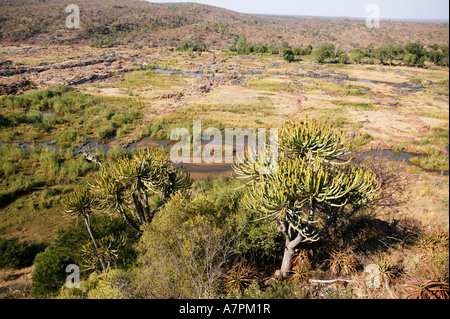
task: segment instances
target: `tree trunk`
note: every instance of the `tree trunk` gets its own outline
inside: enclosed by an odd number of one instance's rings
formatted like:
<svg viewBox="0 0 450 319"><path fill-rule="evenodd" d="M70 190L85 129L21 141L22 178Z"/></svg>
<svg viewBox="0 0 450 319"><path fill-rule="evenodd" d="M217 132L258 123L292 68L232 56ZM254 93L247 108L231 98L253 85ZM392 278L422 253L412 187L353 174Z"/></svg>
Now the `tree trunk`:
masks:
<svg viewBox="0 0 450 319"><path fill-rule="evenodd" d="M138 231L140 234L142 231L138 225L127 215L122 206L119 205L118 207L118 211L119 211L121 215L124 219L127 224Z"/></svg>
<svg viewBox="0 0 450 319"><path fill-rule="evenodd" d="M295 253L295 250L300 244L303 240L303 238L299 233L296 238L294 240L290 240L288 237L286 240L286 245L283 257L282 265L280 270L282 279L283 278L287 278L289 275L291 268L291 262L292 258Z"/></svg>
<svg viewBox="0 0 450 319"><path fill-rule="evenodd" d="M138 218L137 217L140 226L144 224L144 219L143 214L144 214L143 210L142 205L137 195L138 194L133 194L132 196Z"/></svg>
<svg viewBox="0 0 450 319"><path fill-rule="evenodd" d="M93 234L92 230L90 226L90 222L89 217L87 214L84 219L85 221L88 232L91 238L95 248L98 249L98 245L96 240ZM106 272L106 268L105 264L103 260L104 259L100 257L99 259L102 266L103 272L107 273Z"/></svg>

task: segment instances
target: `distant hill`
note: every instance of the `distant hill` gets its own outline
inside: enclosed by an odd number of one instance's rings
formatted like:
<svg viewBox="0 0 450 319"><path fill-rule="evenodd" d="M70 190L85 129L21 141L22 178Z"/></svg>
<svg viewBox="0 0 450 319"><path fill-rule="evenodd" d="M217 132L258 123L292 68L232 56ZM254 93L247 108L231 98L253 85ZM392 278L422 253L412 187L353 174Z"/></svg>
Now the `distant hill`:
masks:
<svg viewBox="0 0 450 319"><path fill-rule="evenodd" d="M241 36L245 36L248 42L254 44L264 43L278 45L285 41L294 46L305 46L310 44L316 47L324 42L333 43L342 50L350 50L359 46L382 46L390 43L403 44L410 42L418 42L424 44L448 44L449 38L448 23L438 23L406 21L381 21L381 28L372 30L367 28L363 19L254 15L244 14L216 7L192 3L153 3L135 0L108 1L76 0L67 1L59 0L0 0L0 43L7 45L19 43L36 44L40 45L74 43L105 45L135 44L149 46L175 46L184 41L204 43L209 48L224 48L232 44ZM68 3L79 4L81 27L77 29L68 29L65 25L67 14L64 9Z"/></svg>

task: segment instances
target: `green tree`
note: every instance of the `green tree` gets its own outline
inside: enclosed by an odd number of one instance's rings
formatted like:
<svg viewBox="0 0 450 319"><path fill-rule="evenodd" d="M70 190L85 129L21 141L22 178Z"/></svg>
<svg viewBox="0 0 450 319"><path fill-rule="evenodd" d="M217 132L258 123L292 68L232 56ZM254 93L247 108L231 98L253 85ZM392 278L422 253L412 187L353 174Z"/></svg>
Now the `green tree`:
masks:
<svg viewBox="0 0 450 319"><path fill-rule="evenodd" d="M364 58L368 56L368 54L365 48L361 47L357 48L355 48L351 53L350 58L357 63L361 63L362 62Z"/></svg>
<svg viewBox="0 0 450 319"><path fill-rule="evenodd" d="M407 43L404 48L405 52L405 56L404 57L403 62L408 65L423 65L424 61L425 61L426 51L422 45L418 43Z"/></svg>
<svg viewBox="0 0 450 319"><path fill-rule="evenodd" d="M347 53L342 53L344 54L340 54L339 57L339 63L343 64L347 64L348 63L350 59Z"/></svg>
<svg viewBox="0 0 450 319"><path fill-rule="evenodd" d="M139 233L142 233L142 226L152 222L155 215L168 201L174 194L188 190L191 184L189 174L183 170L175 168L166 154L161 150L150 148L134 152L131 157L127 154L109 163L104 163L95 178L89 189L83 189L69 194L65 201L67 214L74 217L83 218L90 236L92 243L84 245L82 250L85 257L84 263L91 269L106 273L109 269L110 263L118 258L118 251L125 243L124 239L106 236L99 240L95 237L91 227L90 216L94 209L112 217L118 216ZM99 261L101 267L101 271L97 265Z"/></svg>
<svg viewBox="0 0 450 319"><path fill-rule="evenodd" d="M74 222L63 230L59 231L55 238L47 248L42 252L38 254L34 260L34 270L32 278L32 294L37 298L44 298L54 295L64 284L68 274L65 271L67 265L74 264L82 266L86 257L83 253L82 250L86 243L90 243L90 236L85 227L81 227ZM99 238L98 242L99 246L103 246L102 238L108 238L112 233L117 238L123 237L127 238L125 246L121 247L119 259L114 259L114 266L118 268L128 268L135 263L137 256L135 245L139 239L138 233L133 229L125 224L122 219L116 218L112 219L106 216L94 214L92 216L92 230ZM88 277L91 271L80 271L80 279ZM98 258L95 263L101 269Z"/></svg>
<svg viewBox="0 0 450 319"><path fill-rule="evenodd" d="M379 60L381 64L385 64L386 61L389 61L391 55L388 48L386 47L378 47L374 52L374 54L375 58Z"/></svg>
<svg viewBox="0 0 450 319"><path fill-rule="evenodd" d="M226 203L217 198L202 194L192 199L177 195L166 205L162 214L158 215L153 223L144 226L144 231L138 246L141 267L138 275L136 284L139 290L143 290L145 295L155 298L216 298L217 284L225 266L236 252L237 233L229 232L232 225L231 212L227 211Z"/></svg>
<svg viewBox="0 0 450 319"><path fill-rule="evenodd" d="M304 55L311 55L311 54L313 50L313 49L312 45L308 45L305 49L303 56Z"/></svg>
<svg viewBox="0 0 450 319"><path fill-rule="evenodd" d="M327 59L333 59L336 57L335 52L335 46L332 44L328 44L326 43L321 46L316 53L316 60L320 63L326 62L324 61Z"/></svg>
<svg viewBox="0 0 450 319"><path fill-rule="evenodd" d="M95 201L97 209L109 215L117 215L123 218L129 225L141 233L141 226L152 221L155 215L168 201L176 192L188 190L191 184L189 173L181 169L175 168L166 154L161 150L149 148L134 152L131 157L123 156L113 162L103 165L91 186L91 192ZM151 198L155 203L151 208Z"/></svg>
<svg viewBox="0 0 450 319"><path fill-rule="evenodd" d="M427 52L427 56L428 60L436 65L445 66L449 66L449 46L447 45L442 45L440 46L436 44L435 45L431 45L428 47L432 50Z"/></svg>
<svg viewBox="0 0 450 319"><path fill-rule="evenodd" d="M288 49L284 51L283 58L290 63L293 63L291 62L295 61L295 57L294 53L292 49Z"/></svg>
<svg viewBox="0 0 450 319"><path fill-rule="evenodd" d="M352 164L352 160L344 158L348 153L348 141L344 132L333 127L327 123L321 123L314 120L287 122L279 131L279 154L278 167L270 174L262 170L263 162L252 162L249 157L244 163L234 165L236 173L251 180L251 184L243 200L246 208L261 218L276 222L279 230L284 236L286 240L283 259L280 271L283 277L287 277L290 271L292 257L299 248L306 243L318 241L337 220L347 218L353 215L376 197L380 189L374 174Z"/></svg>
<svg viewBox="0 0 450 319"><path fill-rule="evenodd" d="M87 229L95 249L99 249L99 246L92 230L90 218L92 211L93 198L87 190L77 190L70 195L66 200L65 205L66 205L66 209L65 213L73 217L79 218L83 218ZM106 272L106 266L104 261L101 256L98 260L100 261L103 272Z"/></svg>

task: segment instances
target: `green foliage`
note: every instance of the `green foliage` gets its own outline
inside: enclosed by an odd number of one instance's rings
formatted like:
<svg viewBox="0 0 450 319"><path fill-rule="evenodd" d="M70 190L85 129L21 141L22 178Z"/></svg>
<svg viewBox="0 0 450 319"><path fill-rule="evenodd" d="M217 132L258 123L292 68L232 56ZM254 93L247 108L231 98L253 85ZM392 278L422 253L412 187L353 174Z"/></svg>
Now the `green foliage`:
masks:
<svg viewBox="0 0 450 319"><path fill-rule="evenodd" d="M0 267L11 268L18 269L26 267L31 266L36 255L40 252L45 248L43 244L33 243L29 243L21 241L17 238L6 239L0 237Z"/></svg>
<svg viewBox="0 0 450 319"><path fill-rule="evenodd" d="M45 298L55 296L64 284L67 276L65 270L68 264L73 264L78 265L82 271L84 260L84 256L81 248L91 240L86 228L75 223L67 228L59 232L49 247L37 255L34 262L35 268L32 278L33 285L32 294L38 298ZM122 220L93 216L92 219L93 230L100 239L112 234L116 236L123 236L127 238L127 242L121 249L119 257L114 263L114 267L121 268L126 268L134 264L137 257L136 252L133 246L138 241L138 233L128 228ZM90 272L80 271L81 279L86 278L92 273Z"/></svg>
<svg viewBox="0 0 450 319"><path fill-rule="evenodd" d="M356 149L370 142L374 139L369 133L365 132L361 135L357 136L356 137L352 139L351 144L353 149Z"/></svg>
<svg viewBox="0 0 450 319"><path fill-rule="evenodd" d="M366 49L362 47L357 48L353 49L350 56L351 60L355 61L357 63L362 63L365 58L370 57L370 55Z"/></svg>
<svg viewBox="0 0 450 319"><path fill-rule="evenodd" d="M310 45L309 44L306 48L294 47L292 50L295 55L306 56L306 55L310 55L312 53L313 47Z"/></svg>
<svg viewBox="0 0 450 319"><path fill-rule="evenodd" d="M347 138L343 130L337 130L331 125L326 122L322 122L312 119L303 122L293 121L285 123L280 130L279 135L279 142L281 149L281 151L289 156L297 156L301 158L306 157L311 151L316 157L320 157L331 161L336 160L348 153L348 147L346 146Z"/></svg>
<svg viewBox="0 0 450 319"><path fill-rule="evenodd" d="M296 47L291 49L288 42L283 42L280 46L276 46L272 44L267 44L265 43L257 45L255 44L249 44L246 37L240 37L235 39L234 44L229 48L230 52L234 52L240 54L247 55L253 53L263 54L278 55L278 54L282 55L285 60L289 62L293 62L296 55L302 56L311 55L313 48L310 44L306 48Z"/></svg>
<svg viewBox="0 0 450 319"><path fill-rule="evenodd" d="M449 45L440 45L442 46L437 45L433 45L429 47L432 51L427 51L427 58L428 60L436 65L443 66L449 66Z"/></svg>
<svg viewBox="0 0 450 319"><path fill-rule="evenodd" d="M348 84L344 86L344 95L351 96L362 96L366 94L366 93L362 87L355 85Z"/></svg>
<svg viewBox="0 0 450 319"><path fill-rule="evenodd" d="M185 42L181 42L178 47L178 50L186 52L203 52L207 51L207 46L203 43L197 42L199 43L194 43L190 41L183 41Z"/></svg>
<svg viewBox="0 0 450 319"><path fill-rule="evenodd" d="M338 58L339 63L344 64L348 64L348 63L350 60L350 58L347 53L345 53L340 55L339 56L339 60Z"/></svg>
<svg viewBox="0 0 450 319"><path fill-rule="evenodd" d="M79 252L83 259L83 265L86 270L93 270L99 273L108 273L112 264L116 262L119 258L122 249L126 244L127 239L122 235L116 236L113 234L111 234L101 238L98 241L97 240L95 246L93 242L89 242L85 244L80 248ZM103 264L100 262L104 262L105 267L103 271Z"/></svg>
<svg viewBox="0 0 450 319"><path fill-rule="evenodd" d="M74 250L67 247L60 248L58 247L50 246L43 252L37 255L34 262L35 266L32 278L33 285L32 288L32 293L35 298L45 298L50 297L53 293L57 292L64 283L67 275L65 271L66 266L74 263Z"/></svg>
<svg viewBox="0 0 450 319"><path fill-rule="evenodd" d="M283 58L290 63L294 61L295 61L295 56L294 52L290 49L289 49L285 50L285 51L283 55Z"/></svg>
<svg viewBox="0 0 450 319"><path fill-rule="evenodd" d="M230 230L232 223L225 207L221 206L208 195L200 195L192 199L177 195L172 199L155 219L152 224L145 225L143 234L138 246L141 266L136 284L138 292L151 298L208 298L216 296L217 286L222 269L234 252L235 236Z"/></svg>
<svg viewBox="0 0 450 319"><path fill-rule="evenodd" d="M316 55L315 57L318 62L321 63L325 62L328 59L334 59L336 56L335 50L335 46L332 44L325 43L317 50Z"/></svg>
<svg viewBox="0 0 450 319"><path fill-rule="evenodd" d="M80 141L82 137L95 137L105 139L112 138L115 132L122 127L136 123L141 117L139 111L140 104L137 100L131 102L127 100L104 97L98 98L87 94L83 94L65 86L58 86L51 89L41 90L31 90L15 96L0 96L0 105L5 106L0 117L0 137L2 141L13 141L17 140L24 141L56 140L58 145L66 147ZM13 126L15 134L9 134ZM63 130L66 134L58 134Z"/></svg>
<svg viewBox="0 0 450 319"><path fill-rule="evenodd" d="M379 194L380 186L375 175L370 172L351 164L350 160L345 159L348 148L344 132L334 128L326 123L320 123L314 120L288 122L280 129L279 138L279 147L278 166L269 174L260 170L265 164L248 157L244 163L235 165L236 173L252 180L243 200L246 209L259 215L261 219L276 221L280 231L285 235L287 247L293 242L297 245L285 250L285 256L290 253L291 259L295 247L302 243L318 241L335 221L339 219L345 219L354 214ZM285 277L287 269L281 269Z"/></svg>
<svg viewBox="0 0 450 319"><path fill-rule="evenodd" d="M130 299L134 297L132 287L130 287L132 272L119 269L113 269L106 273L100 275L94 272L86 279L80 281L80 288L68 288L64 285L55 298L60 299Z"/></svg>
<svg viewBox="0 0 450 319"><path fill-rule="evenodd" d="M50 187L54 185L63 184L74 183L94 169L93 165L87 162L81 155L75 156L70 151L66 152L55 150L51 148L40 148L23 150L18 146L4 145L0 147L0 182L1 189L0 194L0 207L10 203L20 196L32 192L33 188L46 186Z"/></svg>
<svg viewBox="0 0 450 319"><path fill-rule="evenodd" d="M97 137L101 139L107 139L112 138L115 132L115 128L111 125L107 124L106 126L101 126L96 132Z"/></svg>
<svg viewBox="0 0 450 319"><path fill-rule="evenodd" d="M373 64L374 59L376 59L382 64L388 63L391 64L395 61L400 61L409 66L423 66L426 60L440 66L449 66L449 54L448 45L439 45L435 44L425 48L422 44L416 43L409 43L404 46L391 44L373 49L369 47L369 48L360 47L353 49L350 55L350 60L351 60L357 63L366 63Z"/></svg>
<svg viewBox="0 0 450 319"><path fill-rule="evenodd" d="M191 183L189 173L181 169L175 168L170 161L169 157L163 151L156 149L149 148L133 152L131 159L128 154L110 162L104 163L98 175L91 186L93 192L92 195L98 203L98 209L112 216L116 215L120 216L126 220L128 224L140 232L140 226L151 222L154 216L168 201L174 194L180 191L185 191L190 187ZM155 208L151 209L149 199L157 196L159 197L158 203ZM129 208L134 205L134 210Z"/></svg>

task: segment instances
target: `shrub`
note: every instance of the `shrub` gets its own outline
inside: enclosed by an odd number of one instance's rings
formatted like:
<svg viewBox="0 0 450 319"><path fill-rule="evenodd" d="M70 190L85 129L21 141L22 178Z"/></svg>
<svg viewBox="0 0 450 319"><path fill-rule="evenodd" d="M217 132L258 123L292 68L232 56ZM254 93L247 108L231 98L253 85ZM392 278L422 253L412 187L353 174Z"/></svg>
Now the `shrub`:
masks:
<svg viewBox="0 0 450 319"><path fill-rule="evenodd" d="M35 259L35 269L32 278L32 293L35 298L46 298L57 292L65 282L67 275L65 271L66 266L70 264L76 264L75 260L76 256L75 255L76 249L65 247L50 246L43 252L37 255Z"/></svg>
<svg viewBox="0 0 450 319"><path fill-rule="evenodd" d="M258 279L258 273L252 266L244 262L241 263L232 268L229 272L225 277L224 282L225 288L228 294L235 292L236 293L241 294L245 289L247 287L254 281Z"/></svg>
<svg viewBox="0 0 450 319"><path fill-rule="evenodd" d="M104 139L112 138L115 132L115 128L111 125L109 124L105 124L107 125L101 126L96 132L96 134L99 138Z"/></svg>
<svg viewBox="0 0 450 319"><path fill-rule="evenodd" d="M144 232L138 246L141 268L137 278L136 285L141 294L151 298L208 298L216 296L221 270L229 260L231 254L235 252L235 242L236 236L229 230L232 224L231 217L227 213L228 209L222 200L214 201L210 196L200 195L193 199L189 199L179 195L170 200L165 208L156 216L152 223L144 227Z"/></svg>
<svg viewBox="0 0 450 319"><path fill-rule="evenodd" d="M120 126L124 124L128 124L133 122L134 120L138 115L139 114L127 113L116 113L112 118L111 120L118 126Z"/></svg>
<svg viewBox="0 0 450 319"><path fill-rule="evenodd" d="M290 49L288 49L284 52L283 57L284 59L290 63L294 61L295 60L295 56L293 51Z"/></svg>
<svg viewBox="0 0 450 319"><path fill-rule="evenodd" d="M65 272L66 265L75 264L80 266L80 270L83 270L84 264L80 249L84 244L90 241L88 232L85 227L71 225L66 229L59 232L51 245L35 257L35 268L32 279L33 285L32 294L38 298L46 298L54 296L61 288L64 284L67 276ZM111 234L118 235L123 234L127 239L126 245L120 251L119 257L114 266L121 268L126 268L133 264L136 259L136 253L133 246L137 241L138 237L136 233L126 226L122 220L112 219L102 216L92 216L93 230L99 238ZM81 279L87 278L91 272L81 271Z"/></svg>
<svg viewBox="0 0 450 319"><path fill-rule="evenodd" d="M135 298L134 290L131 284L131 279L133 275L133 271L115 270L111 270L107 273L103 274L92 273L86 280L81 280L79 288L70 288L62 287L59 293L56 297L56 299L128 299Z"/></svg>
<svg viewBox="0 0 450 319"><path fill-rule="evenodd" d="M348 96L358 96L365 95L366 93L363 88L358 86L354 85L347 84L344 88L344 94Z"/></svg>
<svg viewBox="0 0 450 319"><path fill-rule="evenodd" d="M276 299L306 299L309 290L295 282L289 281L276 281L272 284L264 289L260 287L257 281L253 281L251 285L246 288L242 296L236 296L232 294L226 297L235 299L233 298L239 297L245 299L265 299L269 300Z"/></svg>
<svg viewBox="0 0 450 319"><path fill-rule="evenodd" d="M20 241L18 238L14 238L8 239L0 238L0 267L2 267L18 269L26 267L31 266L35 257L39 252L43 250L43 245L35 243L32 244Z"/></svg>
<svg viewBox="0 0 450 319"><path fill-rule="evenodd" d="M0 127L5 127L10 125L10 122L8 118L3 116L4 115L0 114Z"/></svg>

